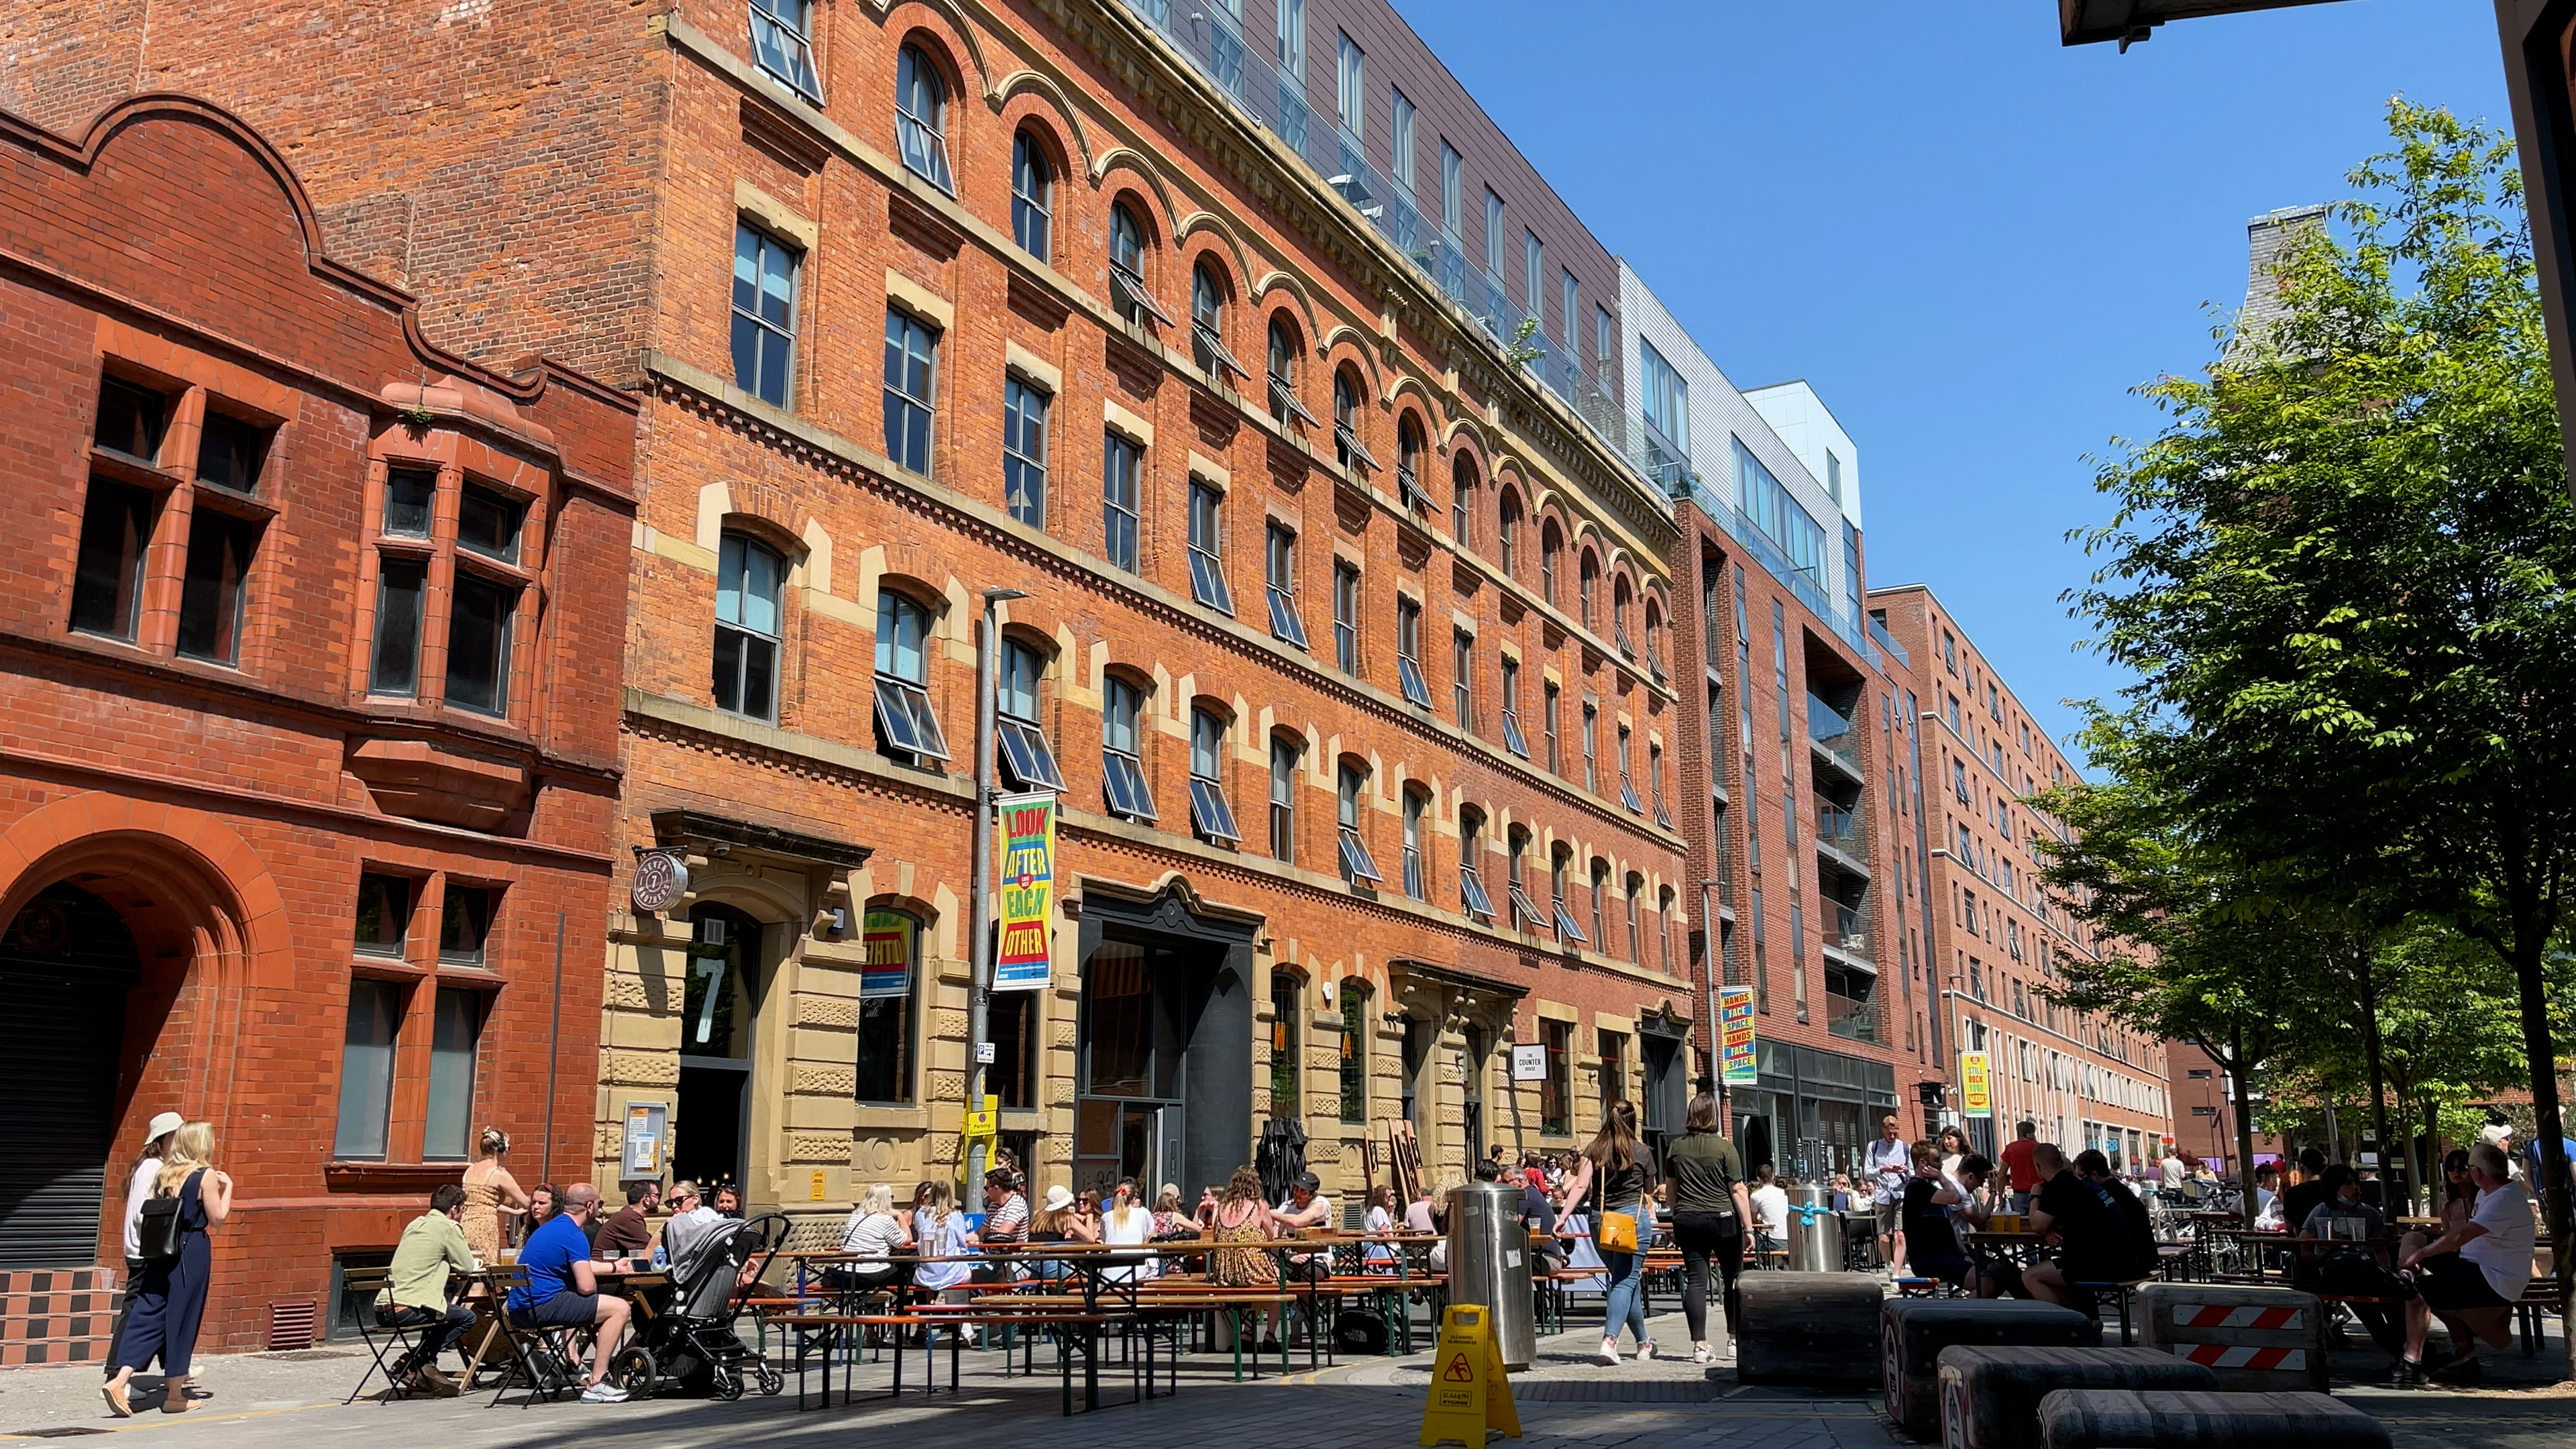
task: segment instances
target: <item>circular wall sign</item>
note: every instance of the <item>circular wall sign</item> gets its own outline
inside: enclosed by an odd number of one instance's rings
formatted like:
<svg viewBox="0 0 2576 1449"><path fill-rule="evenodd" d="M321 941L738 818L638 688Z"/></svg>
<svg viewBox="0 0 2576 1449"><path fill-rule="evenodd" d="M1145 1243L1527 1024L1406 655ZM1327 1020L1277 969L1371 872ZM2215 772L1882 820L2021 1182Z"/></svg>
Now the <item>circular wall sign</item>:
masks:
<svg viewBox="0 0 2576 1449"><path fill-rule="evenodd" d="M675 853L664 851L649 851L637 858L630 892L636 909L646 913L659 913L673 906L687 893L689 878L687 867Z"/></svg>

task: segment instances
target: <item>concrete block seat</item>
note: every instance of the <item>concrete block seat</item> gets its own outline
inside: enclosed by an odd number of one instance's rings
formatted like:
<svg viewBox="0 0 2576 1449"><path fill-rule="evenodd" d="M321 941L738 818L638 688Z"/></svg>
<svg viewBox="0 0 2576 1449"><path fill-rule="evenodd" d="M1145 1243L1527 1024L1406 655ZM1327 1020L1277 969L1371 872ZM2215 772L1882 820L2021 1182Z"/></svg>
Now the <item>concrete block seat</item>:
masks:
<svg viewBox="0 0 2576 1449"><path fill-rule="evenodd" d="M1939 1356L1945 1348L1964 1345L2003 1345L2083 1347L2098 1345L2102 1334L2099 1321L2071 1309L2038 1302L1996 1299L1885 1299L1881 1312L1883 1392L1888 1414L1918 1439L1928 1440L1940 1431Z"/></svg>
<svg viewBox="0 0 2576 1449"><path fill-rule="evenodd" d="M2039 1404L2051 1393L2067 1389L2124 1389L2155 1393L2217 1390L2214 1371L2162 1351L2140 1348L2065 1348L2018 1346L1951 1346L1940 1351L1937 1358L1942 1442L1946 1449L2027 1449L2037 1441Z"/></svg>
<svg viewBox="0 0 2576 1449"><path fill-rule="evenodd" d="M2391 1449L2392 1438L2388 1428L2366 1412L2321 1393L2303 1391L2248 1393L2203 1392L2143 1393L2131 1390L2058 1390L2041 1402L2037 1440L2041 1449L2311 1449Z"/></svg>
<svg viewBox="0 0 2576 1449"><path fill-rule="evenodd" d="M1875 1275L1785 1272L1748 1273L1738 1279L1738 1300L1744 1320L1735 1329L1739 1382L1866 1390L1880 1378L1878 1365L1853 1349L1875 1337L1884 1294Z"/></svg>

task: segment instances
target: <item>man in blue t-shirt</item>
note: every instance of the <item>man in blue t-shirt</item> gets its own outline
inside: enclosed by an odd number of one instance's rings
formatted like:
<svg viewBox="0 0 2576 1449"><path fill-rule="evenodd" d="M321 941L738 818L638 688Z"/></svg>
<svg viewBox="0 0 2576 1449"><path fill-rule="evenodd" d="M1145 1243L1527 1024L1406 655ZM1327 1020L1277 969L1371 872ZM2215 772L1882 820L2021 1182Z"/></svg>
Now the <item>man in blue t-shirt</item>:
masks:
<svg viewBox="0 0 2576 1449"><path fill-rule="evenodd" d="M592 1183L572 1183L560 1196L561 1210L538 1229L519 1252L518 1264L526 1270L526 1284L510 1291L506 1304L513 1326L534 1329L596 1327L594 1361L580 1398L585 1403L621 1402L627 1392L606 1380L608 1366L624 1335L631 1307L623 1297L602 1294L589 1259L590 1247L585 1229L600 1207L601 1195Z"/></svg>

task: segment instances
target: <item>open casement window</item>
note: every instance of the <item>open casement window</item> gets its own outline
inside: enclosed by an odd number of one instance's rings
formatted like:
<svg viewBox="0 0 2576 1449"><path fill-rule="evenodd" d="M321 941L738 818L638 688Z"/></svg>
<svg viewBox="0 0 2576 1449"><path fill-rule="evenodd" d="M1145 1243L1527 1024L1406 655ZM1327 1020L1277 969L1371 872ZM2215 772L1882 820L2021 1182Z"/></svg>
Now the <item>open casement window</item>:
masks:
<svg viewBox="0 0 2576 1449"><path fill-rule="evenodd" d="M1309 648L1309 642L1295 603L1295 534L1276 522L1268 524L1265 562L1269 617L1274 636L1302 650Z"/></svg>
<svg viewBox="0 0 2576 1449"><path fill-rule="evenodd" d="M822 104L822 91L812 58L811 31L812 0L750 0L750 19L753 55L759 68L815 104Z"/></svg>
<svg viewBox="0 0 2576 1449"><path fill-rule="evenodd" d="M1396 468L1400 506L1417 516L1427 514L1431 504L1429 495L1421 480L1421 472L1426 451L1421 431L1411 416L1407 415L1399 426L1399 462Z"/></svg>
<svg viewBox="0 0 2576 1449"><path fill-rule="evenodd" d="M1334 568L1334 621L1337 664L1344 673L1357 676L1361 669L1359 619L1361 593L1359 571L1347 561L1337 559Z"/></svg>
<svg viewBox="0 0 2576 1449"><path fill-rule="evenodd" d="M1293 330L1283 317L1274 317L1267 328L1267 377L1269 410L1274 419L1284 424L1293 421L1305 427L1319 426L1318 421L1299 401L1296 391L1298 344Z"/></svg>
<svg viewBox="0 0 2576 1449"><path fill-rule="evenodd" d="M1229 615L1234 612L1222 557L1222 496L1216 489L1194 479L1190 486L1188 518L1188 551L1193 597L1199 603Z"/></svg>
<svg viewBox="0 0 2576 1449"><path fill-rule="evenodd" d="M1453 482L1451 516L1452 537L1456 545L1463 548L1474 547L1472 522L1476 490L1476 476L1473 462L1462 453L1453 466Z"/></svg>
<svg viewBox="0 0 2576 1449"><path fill-rule="evenodd" d="M1505 488L1498 504L1497 544L1500 564L1505 575L1517 578L1517 550L1522 514L1521 506L1513 493Z"/></svg>
<svg viewBox="0 0 2576 1449"><path fill-rule="evenodd" d="M876 644L875 707L881 750L891 755L918 760L947 760L950 756L926 690L927 645L930 621L928 611L905 595L887 589L880 592Z"/></svg>
<svg viewBox="0 0 2576 1449"><path fill-rule="evenodd" d="M1201 837L1212 842L1239 843L1241 836L1222 786L1226 725L1224 718L1206 710L1193 711L1190 787L1193 827Z"/></svg>
<svg viewBox="0 0 2576 1449"><path fill-rule="evenodd" d="M1199 367L1213 379L1221 379L1228 374L1248 380L1251 375L1224 345L1224 293L1221 284L1209 266L1202 264L1193 269L1192 300L1192 329L1194 357Z"/></svg>
<svg viewBox="0 0 2576 1449"><path fill-rule="evenodd" d="M1596 859L1592 863L1590 879L1591 910L1593 938L1598 947L1607 955L1606 915L1605 911L1610 868L1606 862Z"/></svg>
<svg viewBox="0 0 2576 1449"><path fill-rule="evenodd" d="M1337 825L1340 871L1346 883L1355 885L1360 883L1379 884L1383 880L1360 832L1361 797L1365 787L1365 775L1358 768L1346 764L1339 768Z"/></svg>
<svg viewBox="0 0 2576 1449"><path fill-rule="evenodd" d="M1130 324L1142 326L1149 320L1164 327L1173 325L1173 318L1149 293L1144 274L1145 232L1130 208L1123 202L1112 207L1109 273L1113 305Z"/></svg>
<svg viewBox="0 0 2576 1449"><path fill-rule="evenodd" d="M1014 519L1033 528L1045 528L1048 472L1047 421L1051 396L1014 375L1005 378L1003 430L1004 490L1006 507Z"/></svg>
<svg viewBox="0 0 2576 1449"><path fill-rule="evenodd" d="M1617 732L1619 783L1621 802L1633 814L1643 814L1643 806L1634 785L1630 766L1631 732L1626 726L1620 726Z"/></svg>
<svg viewBox="0 0 2576 1449"><path fill-rule="evenodd" d="M1525 830L1515 828L1509 841L1508 894L1512 907L1514 928L1543 932L1553 928L1549 913L1541 910L1527 888L1526 877L1527 860L1531 838Z"/></svg>
<svg viewBox="0 0 2576 1449"><path fill-rule="evenodd" d="M1595 556L1587 549L1580 556L1578 564L1578 611L1581 624L1588 631L1596 631L1596 596L1598 592L1599 566Z"/></svg>
<svg viewBox="0 0 2576 1449"><path fill-rule="evenodd" d="M1104 792L1110 811L1128 819L1147 822L1157 819L1149 785L1143 772L1139 751L1141 742L1140 721L1143 693L1137 686L1113 675L1107 682L1103 713Z"/></svg>
<svg viewBox="0 0 2576 1449"><path fill-rule="evenodd" d="M1500 663L1502 700L1501 724L1505 746L1514 755L1526 761L1531 757L1530 747L1520 721L1518 708L1520 667L1519 661L1506 657Z"/></svg>
<svg viewBox="0 0 2576 1449"><path fill-rule="evenodd" d="M1408 897L1418 900L1427 899L1427 863L1424 836L1424 820L1428 805L1428 796L1408 788L1402 798L1403 840L1402 874L1404 890Z"/></svg>
<svg viewBox="0 0 2576 1449"><path fill-rule="evenodd" d="M1663 753L1660 745L1649 744L1648 769L1653 815L1658 825L1668 829L1673 828L1673 818L1668 807L1663 776Z"/></svg>
<svg viewBox="0 0 2576 1449"><path fill-rule="evenodd" d="M1475 718L1473 695L1473 636L1462 630L1453 633L1453 702L1456 726L1463 732L1475 733Z"/></svg>
<svg viewBox="0 0 2576 1449"><path fill-rule="evenodd" d="M1432 708L1432 699L1419 663L1422 607L1419 603L1408 598L1400 598L1397 611L1399 683L1403 696L1409 703L1426 710Z"/></svg>
<svg viewBox="0 0 2576 1449"><path fill-rule="evenodd" d="M1571 855L1561 852L1552 859L1550 880L1552 917L1556 933L1562 941L1575 946L1587 944L1590 939L1573 916L1565 897L1565 876L1571 862Z"/></svg>
<svg viewBox="0 0 2576 1449"><path fill-rule="evenodd" d="M1346 468L1354 467L1377 471L1380 465L1361 440L1358 430L1359 420L1358 386L1348 370L1336 372L1334 379L1334 430L1337 461Z"/></svg>
<svg viewBox="0 0 2576 1449"><path fill-rule="evenodd" d="M1482 819L1471 813L1462 813L1460 834L1459 885L1461 906L1465 913L1479 920L1490 922L1495 914L1492 902L1482 882L1478 863L1482 857Z"/></svg>
<svg viewBox="0 0 2576 1449"><path fill-rule="evenodd" d="M1540 548L1540 580L1542 597L1550 606L1561 606L1557 585L1559 560L1562 550L1562 535L1554 520L1550 519L1543 524Z"/></svg>
<svg viewBox="0 0 2576 1449"><path fill-rule="evenodd" d="M899 152L903 166L946 193L955 194L944 134L948 99L946 82L930 58L916 46L905 45L899 53L896 105Z"/></svg>
<svg viewBox="0 0 2576 1449"><path fill-rule="evenodd" d="M1039 723L1040 689L1047 661L1038 651L1015 640L1005 639L1000 663L995 724L998 761L1007 779L1019 789L1064 791L1066 786L1048 741Z"/></svg>
<svg viewBox="0 0 2576 1449"><path fill-rule="evenodd" d="M1632 592L1626 579L1622 577L1614 580L1612 592L1612 619L1614 643L1623 656L1633 658L1635 653L1628 622L1632 598Z"/></svg>

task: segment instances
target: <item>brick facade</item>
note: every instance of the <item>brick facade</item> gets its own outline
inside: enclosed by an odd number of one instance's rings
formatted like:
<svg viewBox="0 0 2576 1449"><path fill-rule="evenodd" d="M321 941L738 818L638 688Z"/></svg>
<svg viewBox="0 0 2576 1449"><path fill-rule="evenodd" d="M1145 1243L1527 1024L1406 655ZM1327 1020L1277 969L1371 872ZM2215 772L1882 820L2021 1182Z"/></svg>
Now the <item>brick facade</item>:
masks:
<svg viewBox="0 0 2576 1449"><path fill-rule="evenodd" d="M2059 958L2097 950L2088 930L2049 903L2040 886L2036 837L2063 828L2023 802L2074 777L2075 771L1976 648L1963 627L1925 586L1871 590L1868 607L1911 659L1905 687L1918 712L1924 856L1931 908L1922 959L1938 976L1936 1032L1955 1073L1960 1052L1984 1051L1991 1059L1994 1102L1990 1128L1971 1127L1971 1135L2007 1143L2018 1120L2034 1120L2041 1138L2073 1151L2099 1147L2123 1165L2160 1156L2176 1128L2165 1046L2104 1018L2056 1007L2042 998Z"/></svg>
<svg viewBox="0 0 2576 1449"><path fill-rule="evenodd" d="M163 1109L210 1121L239 1196L218 1243L207 1347L258 1347L278 1306L324 1309L337 1254L386 1250L485 1123L517 1136L523 1175L581 1154L596 1029L596 973L552 975L559 936L578 953L600 928L618 776L615 698L635 436L631 402L549 362L501 375L422 343L408 296L327 256L313 202L274 143L206 101L151 95L119 100L64 136L0 114L0 355L12 404L0 432L12 482L1 602L0 975L13 1063L49 1062L41 1093L64 1117L6 1149L40 1191L17 1199L0 1266L123 1269L117 1220L145 1121ZM398 592L417 559L423 610L412 685L397 696L370 672L387 560ZM1 1349L14 1361L96 1353L99 1282L55 1272L61 1335ZM340 1063L356 1000L379 1011L381 1070L344 1102ZM463 497L516 521L515 538L459 563L458 510ZM401 883L373 952L355 941L363 872ZM425 479L419 538L386 512L389 467ZM471 689L497 690L496 709L464 709Z"/></svg>

